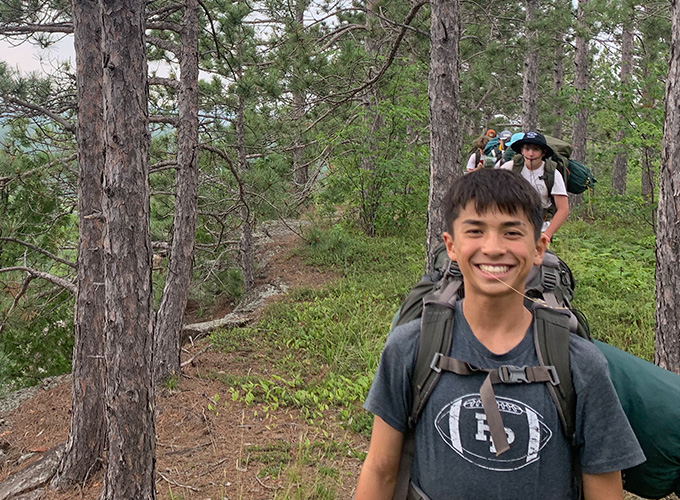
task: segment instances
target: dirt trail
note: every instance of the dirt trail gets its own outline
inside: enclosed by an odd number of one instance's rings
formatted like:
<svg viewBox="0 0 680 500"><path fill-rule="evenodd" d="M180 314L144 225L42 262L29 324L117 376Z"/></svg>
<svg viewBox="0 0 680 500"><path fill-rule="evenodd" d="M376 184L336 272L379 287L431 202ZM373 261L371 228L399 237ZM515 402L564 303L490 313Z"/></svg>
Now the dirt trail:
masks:
<svg viewBox="0 0 680 500"><path fill-rule="evenodd" d="M264 469L283 466L298 477L299 484L314 485L319 463L335 471L342 480L336 498L351 498L360 466L359 461L342 454L325 454L309 457L307 448L299 445L305 442L349 442L354 449L367 449L367 441L332 424L322 431L310 425L294 410L282 408L273 410L230 400L225 380L267 370L267 362L262 353L252 350L235 351L225 354L210 350L206 339L186 346L182 361L194 359L185 368L177 388L157 390L156 424L157 444L157 498L271 500L290 482L281 477L257 474ZM47 381L41 386L17 393L0 401L0 481L44 456L52 448L66 441L70 422L71 380L69 375ZM240 314L250 322L257 318L264 305L274 300L279 300L288 289L299 287L319 287L338 277L332 273L324 273L305 267L299 258L292 255L291 250L301 239L283 223L275 223L266 227L256 235L258 262L257 288L230 315ZM103 475L100 471L82 488L63 493L40 490L28 498L97 500L101 492ZM333 415L329 414L325 422L334 422ZM318 466L308 466L311 457ZM224 317L224 312L216 311L215 316Z"/></svg>

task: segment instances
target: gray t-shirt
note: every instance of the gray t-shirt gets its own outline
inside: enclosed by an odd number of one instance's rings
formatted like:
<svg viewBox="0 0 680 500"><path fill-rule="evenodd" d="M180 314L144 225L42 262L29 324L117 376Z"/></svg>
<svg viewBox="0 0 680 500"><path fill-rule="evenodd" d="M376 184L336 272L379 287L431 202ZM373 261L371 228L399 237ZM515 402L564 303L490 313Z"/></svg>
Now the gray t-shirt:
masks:
<svg viewBox="0 0 680 500"><path fill-rule="evenodd" d="M563 434L556 407L545 384L495 384L494 389L511 449L497 458L492 444L478 392L486 374L464 376L444 372L421 416L416 429L416 447L411 479L433 500L466 499L576 499L570 448ZM644 456L624 414L610 379L605 358L592 343L573 335L570 341L570 360L577 399L576 420L576 439L582 471L586 473L602 473L625 469L643 462ZM375 377L364 407L401 432L405 432L412 399L410 377L414 367L421 324L416 320L394 330L387 340ZM463 315L459 302L456 308L451 356L482 368L496 368L502 365L538 366L531 327L522 341L510 351L502 355L493 354L475 337Z"/></svg>

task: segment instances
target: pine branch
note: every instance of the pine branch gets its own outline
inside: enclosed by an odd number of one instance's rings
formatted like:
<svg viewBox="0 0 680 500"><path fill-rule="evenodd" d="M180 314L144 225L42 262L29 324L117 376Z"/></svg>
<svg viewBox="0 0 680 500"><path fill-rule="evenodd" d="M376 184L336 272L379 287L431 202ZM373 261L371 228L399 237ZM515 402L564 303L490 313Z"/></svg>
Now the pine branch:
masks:
<svg viewBox="0 0 680 500"><path fill-rule="evenodd" d="M78 267L75 263L62 258L50 252L32 244L15 238L9 237L0 237L0 241L4 241L13 242L25 246L29 248L45 255L56 261L66 265L74 269Z"/></svg>
<svg viewBox="0 0 680 500"><path fill-rule="evenodd" d="M55 275L23 266L14 266L16 267L0 268L0 273L4 273L16 271L22 271L28 273L31 277L43 279L59 286L75 295L77 292L77 288L75 284L65 279Z"/></svg>
<svg viewBox="0 0 680 500"><path fill-rule="evenodd" d="M24 101L6 94L3 94L4 100L15 105L40 113L49 117L61 125L66 130L74 134L76 133L76 126L59 115L44 107Z"/></svg>

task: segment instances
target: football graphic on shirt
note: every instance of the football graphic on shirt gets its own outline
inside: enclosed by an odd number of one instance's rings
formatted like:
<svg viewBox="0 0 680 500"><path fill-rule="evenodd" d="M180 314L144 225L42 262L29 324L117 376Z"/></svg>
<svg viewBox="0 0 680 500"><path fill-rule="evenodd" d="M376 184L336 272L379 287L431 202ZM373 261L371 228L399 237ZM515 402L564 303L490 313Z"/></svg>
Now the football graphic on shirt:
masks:
<svg viewBox="0 0 680 500"><path fill-rule="evenodd" d="M441 437L453 450L466 460L482 468L499 471L510 471L522 468L538 460L540 452L552 436L552 432L544 423L542 415L522 402L502 397L496 398L511 449L497 457L490 434L479 394L469 394L453 401L442 408L435 420L435 426Z"/></svg>

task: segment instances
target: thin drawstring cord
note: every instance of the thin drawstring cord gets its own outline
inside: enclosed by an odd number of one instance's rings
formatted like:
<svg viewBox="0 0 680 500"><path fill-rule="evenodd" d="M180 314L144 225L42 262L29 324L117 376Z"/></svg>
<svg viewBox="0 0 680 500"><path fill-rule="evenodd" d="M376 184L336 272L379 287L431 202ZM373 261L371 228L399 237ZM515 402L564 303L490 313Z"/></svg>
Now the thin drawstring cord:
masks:
<svg viewBox="0 0 680 500"><path fill-rule="evenodd" d="M523 297L524 298L534 303L543 302L543 300L542 299L534 298L530 297L516 289L511 285L505 282L499 278L493 275L491 275L493 278L507 287ZM569 309L566 307L558 307L555 309Z"/></svg>

